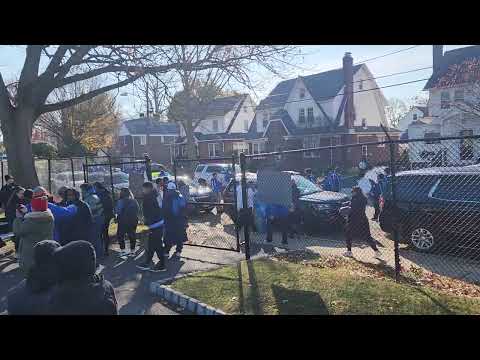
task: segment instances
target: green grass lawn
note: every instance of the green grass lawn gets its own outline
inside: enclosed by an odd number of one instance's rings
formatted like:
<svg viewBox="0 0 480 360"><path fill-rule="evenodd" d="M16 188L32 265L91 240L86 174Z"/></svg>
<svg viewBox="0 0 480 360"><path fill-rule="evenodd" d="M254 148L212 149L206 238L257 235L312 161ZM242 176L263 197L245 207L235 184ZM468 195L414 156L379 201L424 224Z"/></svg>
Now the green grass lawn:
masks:
<svg viewBox="0 0 480 360"><path fill-rule="evenodd" d="M480 299L450 295L440 290L427 286L413 285L405 280L397 283L387 275L379 275L378 270L369 265L359 264L352 260L327 260L320 258L299 261L293 260L286 258L260 259L241 263L177 280L171 286L175 289L210 305L221 309L230 314L293 314L297 315L318 314L480 314Z"/></svg>

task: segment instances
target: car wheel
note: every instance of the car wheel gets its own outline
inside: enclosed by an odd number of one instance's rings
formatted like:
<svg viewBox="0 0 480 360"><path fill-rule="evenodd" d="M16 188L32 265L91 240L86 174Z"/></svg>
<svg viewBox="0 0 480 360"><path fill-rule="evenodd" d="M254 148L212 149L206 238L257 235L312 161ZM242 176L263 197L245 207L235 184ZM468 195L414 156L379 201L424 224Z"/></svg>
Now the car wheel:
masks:
<svg viewBox="0 0 480 360"><path fill-rule="evenodd" d="M428 226L421 224L417 224L419 225L412 226L408 232L408 239L409 243L416 251L428 253L434 251L438 246L439 240L437 234Z"/></svg>

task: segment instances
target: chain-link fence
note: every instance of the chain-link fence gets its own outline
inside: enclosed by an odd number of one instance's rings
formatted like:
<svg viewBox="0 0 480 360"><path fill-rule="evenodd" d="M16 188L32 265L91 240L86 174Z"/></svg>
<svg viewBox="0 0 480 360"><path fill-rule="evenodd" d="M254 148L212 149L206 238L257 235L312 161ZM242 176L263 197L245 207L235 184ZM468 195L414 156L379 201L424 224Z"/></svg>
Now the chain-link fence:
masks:
<svg viewBox="0 0 480 360"><path fill-rule="evenodd" d="M478 242L480 233L480 136L384 141L247 155L243 157L242 169L246 176L242 189L247 198L243 205L251 215L248 230L242 236L248 243L247 258L267 245L291 250L309 249L322 254L352 256L358 260L374 264L380 262L395 269L396 275L403 269L421 268L444 275L480 282L480 247Z"/></svg>
<svg viewBox="0 0 480 360"><path fill-rule="evenodd" d="M226 157L222 158L186 160L188 159L175 159L174 164L174 176L178 189L187 200L188 227L187 231L188 241L186 245L225 250L240 251L238 229L235 225L234 220L237 214L235 177L239 179L240 168L234 157Z"/></svg>

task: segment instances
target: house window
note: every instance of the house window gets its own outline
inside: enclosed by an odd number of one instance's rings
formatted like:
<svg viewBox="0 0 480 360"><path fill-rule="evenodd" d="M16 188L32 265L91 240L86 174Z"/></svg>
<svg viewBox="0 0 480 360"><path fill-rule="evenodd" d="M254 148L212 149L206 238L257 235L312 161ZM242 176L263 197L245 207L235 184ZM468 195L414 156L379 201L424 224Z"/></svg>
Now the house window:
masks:
<svg viewBox="0 0 480 360"><path fill-rule="evenodd" d="M234 142L232 146L233 148L233 154L238 155L243 152L246 153L248 153L248 145L244 142Z"/></svg>
<svg viewBox="0 0 480 360"><path fill-rule="evenodd" d="M251 154L257 154L264 153L266 148L266 146L265 142L255 142L251 144Z"/></svg>
<svg viewBox="0 0 480 360"><path fill-rule="evenodd" d="M369 157L368 156L368 145L362 145L362 156L365 158Z"/></svg>
<svg viewBox="0 0 480 360"><path fill-rule="evenodd" d="M363 80L360 80L359 83L359 90L363 90Z"/></svg>
<svg viewBox="0 0 480 360"><path fill-rule="evenodd" d="M417 114L413 114L413 121L416 121L418 118Z"/></svg>
<svg viewBox="0 0 480 360"><path fill-rule="evenodd" d="M387 138L386 137L378 136L378 140L379 142L383 142L387 140ZM385 147L385 143L381 144L377 144L379 145L377 146L382 148Z"/></svg>
<svg viewBox="0 0 480 360"><path fill-rule="evenodd" d="M299 124L305 124L305 109L301 108L303 109L299 109L299 118L298 120Z"/></svg>
<svg viewBox="0 0 480 360"><path fill-rule="evenodd" d="M441 94L441 108L444 109L448 109L450 106L450 93L446 91L443 91Z"/></svg>
<svg viewBox="0 0 480 360"><path fill-rule="evenodd" d="M307 123L309 127L313 126L314 121L314 117L313 108L311 107L307 109Z"/></svg>
<svg viewBox="0 0 480 360"><path fill-rule="evenodd" d="M463 102L464 100L464 90L462 89L458 90L455 90L454 95L454 101L458 101Z"/></svg>
<svg viewBox="0 0 480 360"><path fill-rule="evenodd" d="M319 136L313 135L311 136L305 136L303 140L303 148L306 149L312 148L316 148L320 146L320 140ZM317 151L306 151L308 152L304 152L304 157L308 158L311 157L319 157L321 152Z"/></svg>
<svg viewBox="0 0 480 360"><path fill-rule="evenodd" d="M249 127L249 123L248 119L245 119L244 122L244 130L247 131L248 131Z"/></svg>
<svg viewBox="0 0 480 360"><path fill-rule="evenodd" d="M214 132L218 132L218 120L212 120L212 128Z"/></svg>
<svg viewBox="0 0 480 360"><path fill-rule="evenodd" d="M247 106L243 106L243 110L245 113L248 112Z"/></svg>
<svg viewBox="0 0 480 360"><path fill-rule="evenodd" d="M474 156L474 151L473 147L474 143L473 144L473 139L469 138L463 138L465 139L461 139L460 146L460 160L473 160ZM460 136L473 136L473 130L464 130L460 132Z"/></svg>
<svg viewBox="0 0 480 360"><path fill-rule="evenodd" d="M362 118L362 127L365 128L367 127L367 123L366 118Z"/></svg>
<svg viewBox="0 0 480 360"><path fill-rule="evenodd" d="M123 137L123 146L127 146L128 144L127 140L127 136L123 136L122 139Z"/></svg>
<svg viewBox="0 0 480 360"><path fill-rule="evenodd" d="M146 145L147 141L146 139L146 135L141 135L140 138L140 145Z"/></svg>
<svg viewBox="0 0 480 360"><path fill-rule="evenodd" d="M304 88L300 88L299 91L299 97L303 99L305 96L305 90Z"/></svg>
<svg viewBox="0 0 480 360"><path fill-rule="evenodd" d="M212 158L220 156L221 154L222 143L208 143L208 147L209 157Z"/></svg>
<svg viewBox="0 0 480 360"><path fill-rule="evenodd" d="M268 124L268 113L264 113L263 116L263 129L266 129Z"/></svg>
<svg viewBox="0 0 480 360"><path fill-rule="evenodd" d="M431 139L424 142L427 144L435 144L440 143L440 140L437 140L435 139L440 137L440 133L436 132L428 132L424 134L424 139Z"/></svg>

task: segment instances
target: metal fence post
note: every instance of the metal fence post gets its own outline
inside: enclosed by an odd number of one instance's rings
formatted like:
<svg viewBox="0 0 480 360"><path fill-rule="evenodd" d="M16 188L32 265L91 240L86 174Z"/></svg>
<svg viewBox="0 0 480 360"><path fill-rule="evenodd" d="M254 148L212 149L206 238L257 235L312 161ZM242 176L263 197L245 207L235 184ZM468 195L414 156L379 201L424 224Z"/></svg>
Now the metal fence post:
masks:
<svg viewBox="0 0 480 360"><path fill-rule="evenodd" d="M247 194L246 168L246 158L244 153L242 152L240 155L241 178L242 202L242 208L244 212L248 209ZM245 254L246 260L250 260L250 239L249 228L248 223L244 225L245 247Z"/></svg>
<svg viewBox="0 0 480 360"><path fill-rule="evenodd" d="M235 156L236 155L232 154L232 169L233 177L234 191L233 189L234 196L234 200L233 202L234 206L235 222L239 223L238 222L239 217L238 216L238 209L237 200L238 202L237 193L237 182L236 177L235 160ZM236 239L237 251L240 251L240 243L239 232L238 227L235 227L236 231Z"/></svg>
<svg viewBox="0 0 480 360"><path fill-rule="evenodd" d="M51 159L49 158L47 159L48 175L48 188L50 194L52 192L52 188L51 173Z"/></svg>
<svg viewBox="0 0 480 360"><path fill-rule="evenodd" d="M71 166L72 178L73 184L74 189L76 185L75 180L74 169L74 165L73 158L70 158Z"/></svg>
<svg viewBox="0 0 480 360"><path fill-rule="evenodd" d="M174 181L176 185L177 183L177 161L175 157L173 160L173 169Z"/></svg>
<svg viewBox="0 0 480 360"><path fill-rule="evenodd" d="M390 157L390 177L393 211L393 230L394 248L395 270L395 279L398 283L400 274L401 268L399 252L399 245L398 222L398 216L396 194L396 170L395 147L395 143L394 143L386 130L383 125L381 125L382 129L386 135L389 143Z"/></svg>
<svg viewBox="0 0 480 360"><path fill-rule="evenodd" d="M146 154L144 155L145 163L146 173L148 181L152 182L152 175L151 164L151 160L148 154Z"/></svg>
<svg viewBox="0 0 480 360"><path fill-rule="evenodd" d="M4 182L4 164L2 159L1 162L1 182L3 188Z"/></svg>
<svg viewBox="0 0 480 360"><path fill-rule="evenodd" d="M112 195L112 200L115 201L115 195L113 177L113 172L111 158L112 157L108 156L109 168L110 175L110 179Z"/></svg>
<svg viewBox="0 0 480 360"><path fill-rule="evenodd" d="M87 183L88 181L88 156L85 156L85 166L83 167L84 171L84 182Z"/></svg>

